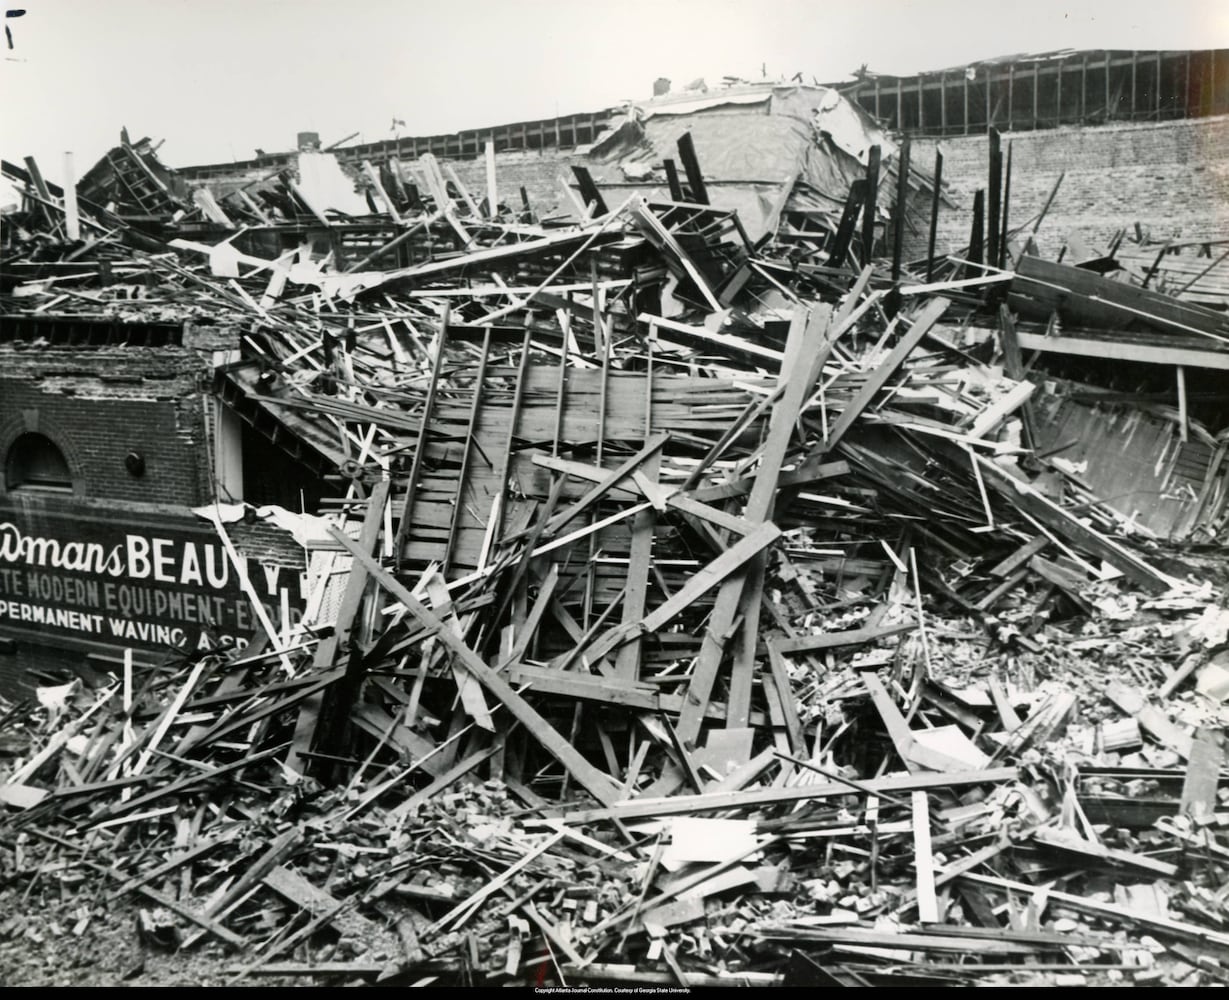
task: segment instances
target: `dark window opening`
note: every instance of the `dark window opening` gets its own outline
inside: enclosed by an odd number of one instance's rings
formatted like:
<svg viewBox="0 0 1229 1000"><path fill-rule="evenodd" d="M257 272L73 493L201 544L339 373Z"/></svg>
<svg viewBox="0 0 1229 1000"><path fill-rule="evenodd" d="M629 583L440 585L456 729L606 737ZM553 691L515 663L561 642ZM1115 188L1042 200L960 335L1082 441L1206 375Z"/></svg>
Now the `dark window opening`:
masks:
<svg viewBox="0 0 1229 1000"><path fill-rule="evenodd" d="M318 475L260 434L254 431L245 423L242 429L243 500L255 506L275 504L295 512L317 513L324 493L324 485Z"/></svg>
<svg viewBox="0 0 1229 1000"><path fill-rule="evenodd" d="M10 490L22 489L67 492L72 492L73 486L71 471L60 449L48 437L35 433L24 433L11 446L6 459L5 470L6 488Z"/></svg>

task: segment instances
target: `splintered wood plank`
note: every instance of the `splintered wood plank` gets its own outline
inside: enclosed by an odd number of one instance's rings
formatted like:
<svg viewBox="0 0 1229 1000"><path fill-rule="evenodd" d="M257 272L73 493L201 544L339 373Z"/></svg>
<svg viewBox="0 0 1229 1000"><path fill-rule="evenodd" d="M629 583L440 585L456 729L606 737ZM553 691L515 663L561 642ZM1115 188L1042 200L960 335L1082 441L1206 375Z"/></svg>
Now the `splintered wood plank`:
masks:
<svg viewBox="0 0 1229 1000"><path fill-rule="evenodd" d="M992 462L979 455L973 455L986 481L1011 504L1044 524L1056 533L1108 562L1131 580L1152 593L1160 593L1170 589L1176 582L1109 538L1082 523L1073 515L1023 481L1015 478Z"/></svg>
<svg viewBox="0 0 1229 1000"><path fill-rule="evenodd" d="M782 466L806 400L831 350L832 342L828 337L831 315L830 307L818 305L808 312L799 308L795 312L785 351L786 361L779 378L786 388L770 416L768 433L743 516L753 522L771 519ZM731 728L744 727L749 716L766 565L766 555L761 551L750 560L739 594L744 612L741 643L736 647L731 667L728 723ZM790 694L787 686L779 692L783 702Z"/></svg>
<svg viewBox="0 0 1229 1000"><path fill-rule="evenodd" d="M332 634L318 643L313 659L313 669L323 670L332 666L339 650L347 643L366 590L367 571L357 563L352 565ZM307 699L300 708L290 752L285 765L301 773L306 771L305 754L310 751L317 737L317 729L325 708L326 692L322 690ZM369 497L358 544L366 551L373 550L383 523L383 514L390 487L389 481L382 481L374 486ZM336 734L337 720L324 719L326 726L332 732L319 734L327 738ZM351 678L350 686L356 694L358 678ZM348 715L351 702L344 705L344 714ZM343 677L351 673L348 667Z"/></svg>
<svg viewBox="0 0 1229 1000"><path fill-rule="evenodd" d="M1046 548L1049 543L1049 539L1043 535L1035 537L998 563L989 570L990 574L1003 579L1008 576L1019 567Z"/></svg>
<svg viewBox="0 0 1229 1000"><path fill-rule="evenodd" d="M912 791L912 818L917 895L918 918L921 923L937 923L940 919L935 885L928 796L925 790Z"/></svg>
<svg viewBox="0 0 1229 1000"><path fill-rule="evenodd" d="M871 696L872 701L896 750L898 756L908 771L918 771L918 765L914 760L914 755L917 749L912 732L906 720L887 691L879 677L874 672L866 671L861 676Z"/></svg>
<svg viewBox="0 0 1229 1000"><path fill-rule="evenodd" d="M383 709L371 703L364 703L355 707L351 714L352 721L377 739L385 738L401 751L411 755L427 773L437 776L445 770L435 752L438 748L434 743L393 718Z"/></svg>
<svg viewBox="0 0 1229 1000"><path fill-rule="evenodd" d="M279 865L267 872L262 879L263 884L281 896L314 915L334 909L340 904L337 899L295 871ZM377 924L358 913L348 913L343 916L346 926L346 933L373 936L378 932Z"/></svg>
<svg viewBox="0 0 1229 1000"><path fill-rule="evenodd" d="M655 632L743 566L751 556L774 542L781 534L780 529L770 522L765 522L691 576L685 585L638 623L628 627L621 624L610 629L581 652L592 662L597 661L638 633Z"/></svg>
<svg viewBox="0 0 1229 1000"><path fill-rule="evenodd" d="M489 732L495 732L495 727L480 686L475 678L454 661L450 664L464 711L481 728ZM445 627L459 637L463 637L464 632L455 614L443 576L437 571L427 581L426 589L436 612L441 618Z"/></svg>
<svg viewBox="0 0 1229 1000"><path fill-rule="evenodd" d="M850 783L842 782L790 787L738 790L654 798L637 798L607 808L571 811L563 814L562 820L569 824L581 824L613 819L623 820L714 811L734 808L742 809L765 805L821 799L850 794ZM926 789L943 789L1015 781L1020 773L1015 766L973 771L954 772L949 774L929 773L908 774L867 780L859 783L869 795Z"/></svg>
<svg viewBox="0 0 1229 1000"><path fill-rule="evenodd" d="M649 580L657 519L656 509L651 508L636 515L632 528L632 539L627 572L627 588L623 603L623 625L630 625L643 617L647 605ZM617 650L615 661L615 677L626 680L635 680L639 674L641 646L639 637L635 637ZM646 380L648 384L644 422L646 439L650 438L652 422L653 341L650 337L648 346ZM645 486L657 491L660 463L660 452L654 454L644 466L642 473Z"/></svg>
<svg viewBox="0 0 1229 1000"><path fill-rule="evenodd" d="M12 786L25 784L28 779L34 776L40 768L58 753L99 709L106 705L120 689L118 685L104 692L92 706L77 719L65 726L52 737L44 748L37 753L24 765L8 776L5 784Z"/></svg>
<svg viewBox="0 0 1229 1000"><path fill-rule="evenodd" d="M774 639L770 638L766 643L772 679L780 703L791 753L800 756L807 756L807 751L805 739L793 696L792 687L784 658Z"/></svg>
<svg viewBox="0 0 1229 1000"><path fill-rule="evenodd" d="M830 451L836 446L877 394L895 374L906 359L943 314L950 302L941 296L929 300L913 320L912 325L885 359L868 374L860 390L844 408L820 448L822 452Z"/></svg>
<svg viewBox="0 0 1229 1000"><path fill-rule="evenodd" d="M1219 780L1220 769L1225 757L1220 731L1202 726L1198 731L1192 746L1180 802L1181 811L1189 814L1197 821L1210 816L1214 812L1217 802L1216 794Z"/></svg>
<svg viewBox="0 0 1229 1000"><path fill-rule="evenodd" d="M1222 948L1229 947L1229 934L1198 925L1168 918L1153 916L1143 909L1096 901L1085 896L1047 888L1046 895L1050 905L1073 909L1135 929L1144 928L1167 937L1179 937L1202 944L1212 944ZM967 884L980 885L1020 893L1023 898L1031 898L1038 890L1038 885L1003 878L966 872L959 876L959 880Z"/></svg>
<svg viewBox="0 0 1229 1000"><path fill-rule="evenodd" d="M775 638L772 643L779 652L789 654L808 652L870 642L915 630L918 624L910 622L887 626L862 628L794 638Z"/></svg>
<svg viewBox="0 0 1229 1000"><path fill-rule="evenodd" d="M781 466L810 385L805 376L811 370L802 362L824 352L823 342L831 312L825 309L810 314L804 309L795 310L777 382L784 387L779 400L773 407L759 466L743 515L752 524L769 524ZM685 744L697 745L707 706L748 580L757 588L762 588L763 578L758 569L758 549L737 572L724 581L715 601L687 691L687 701L679 719L678 734ZM745 726L749 713L754 671L754 642L743 644L732 668L728 722L733 729ZM744 627L754 637L758 629L760 595L758 590L746 600L747 621Z"/></svg>
<svg viewBox="0 0 1229 1000"><path fill-rule="evenodd" d="M618 790L613 780L590 763L498 674L488 666L462 639L445 626L438 616L424 606L365 550L342 532L330 525L331 535L349 551L388 592L398 599L424 628L435 631L437 640L447 647L497 700L551 753L559 760L574 778L600 802L609 806L618 798Z"/></svg>
<svg viewBox="0 0 1229 1000"><path fill-rule="evenodd" d="M1139 691L1117 681L1111 681L1106 687L1105 696L1121 710L1137 719L1141 727L1155 738L1158 742L1179 754L1184 759L1190 760L1194 742L1192 734L1174 723L1164 711L1148 702Z"/></svg>
<svg viewBox="0 0 1229 1000"><path fill-rule="evenodd" d="M651 460L660 457L660 452L668 440L668 436L663 434L650 438L640 450L622 463L613 471L607 472L598 466L586 466L581 463L538 455L534 455L534 463L569 475L592 480L597 483L580 500L554 515L543 530L546 535L555 535L566 525L587 511L613 489L634 489L634 484L623 482L630 479L633 473Z"/></svg>

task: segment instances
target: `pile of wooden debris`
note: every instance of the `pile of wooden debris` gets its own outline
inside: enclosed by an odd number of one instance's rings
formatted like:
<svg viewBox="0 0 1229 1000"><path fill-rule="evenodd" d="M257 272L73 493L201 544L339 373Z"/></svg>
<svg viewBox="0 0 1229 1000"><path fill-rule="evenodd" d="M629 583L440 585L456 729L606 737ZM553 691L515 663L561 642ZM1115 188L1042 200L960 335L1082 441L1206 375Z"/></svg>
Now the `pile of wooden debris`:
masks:
<svg viewBox="0 0 1229 1000"><path fill-rule="evenodd" d="M169 948L232 948L235 977L296 976L405 984L947 985L980 982L1229 980L1221 739L1229 686L1224 599L1165 542L1176 535L1216 539L1226 523L1225 438L1180 427L1209 451L1201 481L1164 537L1099 499L1076 468L1042 451L1015 315L1073 271L1082 283L1107 280L1063 264L973 275L958 261L922 285L876 265L854 232L863 186L839 232L749 244L734 214L692 201L630 200L612 210L582 175L583 220L550 226L480 206L424 156L413 184L368 171L386 213L357 222L295 207L217 242L143 235L110 210L92 217L89 238L66 249L58 226L67 209L44 184L10 237L5 310L19 336L51 314L104 322L227 319L241 336L241 360L217 368L214 394L251 423L316 455L345 488L327 507L328 541L311 543L308 613L294 630L267 625L244 650L184 657L92 689L74 682L6 712L2 877L36 892L105 883L89 906L140 897L145 935ZM1223 340L1224 315L1123 284L1119 309L1170 316L1151 332ZM1071 284L1062 297L1113 312L1102 296ZM981 345L970 336L979 313L998 326Z"/></svg>

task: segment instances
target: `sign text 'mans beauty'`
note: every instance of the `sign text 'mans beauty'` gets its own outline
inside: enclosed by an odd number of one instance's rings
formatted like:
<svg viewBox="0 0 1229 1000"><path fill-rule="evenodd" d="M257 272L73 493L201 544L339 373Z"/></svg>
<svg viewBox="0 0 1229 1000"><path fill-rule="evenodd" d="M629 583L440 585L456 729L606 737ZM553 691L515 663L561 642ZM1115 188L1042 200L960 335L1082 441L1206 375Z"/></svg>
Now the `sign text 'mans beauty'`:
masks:
<svg viewBox="0 0 1229 1000"><path fill-rule="evenodd" d="M13 520L0 520L0 624L48 635L58 634L101 643L154 650L170 646L191 650L211 648L218 641L242 642L253 631L255 615L241 588L238 570L216 538L193 522L165 523L155 527L42 515L36 531L25 530ZM297 572L264 563L256 572L245 562L244 569L274 622L295 617L300 588Z"/></svg>

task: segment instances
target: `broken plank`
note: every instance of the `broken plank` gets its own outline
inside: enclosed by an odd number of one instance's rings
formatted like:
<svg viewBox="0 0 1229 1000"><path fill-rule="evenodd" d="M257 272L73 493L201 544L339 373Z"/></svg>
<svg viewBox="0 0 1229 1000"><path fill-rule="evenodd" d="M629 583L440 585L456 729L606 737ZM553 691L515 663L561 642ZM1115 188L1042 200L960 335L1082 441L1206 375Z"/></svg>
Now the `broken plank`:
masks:
<svg viewBox="0 0 1229 1000"><path fill-rule="evenodd" d="M991 575L1001 578L1005 578L1018 568L1045 549L1050 540L1043 535L1035 537L988 570Z"/></svg>
<svg viewBox="0 0 1229 1000"><path fill-rule="evenodd" d="M1167 937L1175 936L1225 948L1229 947L1229 934L1193 924L1167 918L1153 916L1142 910L1094 900L1087 897L1050 888L1045 888L1046 898L1050 904L1083 912L1135 929L1144 928ZM958 877L963 882L1017 892L1030 899L1040 889L1037 885L1003 878L966 872Z"/></svg>
<svg viewBox="0 0 1229 1000"><path fill-rule="evenodd" d="M644 484L633 476L635 462L629 459L627 473L615 476L598 467L558 457L534 454L533 461L535 465L603 484L599 489L603 493L613 489L644 497L656 506L663 505L709 522L715 526L743 535L747 534L752 526L746 519L700 502L690 495L663 487L656 491L646 490ZM570 520L575 506L565 512ZM634 459L648 456L642 451Z"/></svg>
<svg viewBox="0 0 1229 1000"><path fill-rule="evenodd" d="M1177 753L1185 760L1190 758L1194 741L1192 735L1175 724L1161 709L1147 702L1142 693L1118 681L1109 681L1105 691L1106 697L1123 712L1136 718L1142 728L1163 745Z"/></svg>
<svg viewBox="0 0 1229 1000"><path fill-rule="evenodd" d="M388 811L388 817L395 818L411 813L420 806L473 770L496 754L500 749L499 744L495 744L476 752L455 764L424 788L418 791Z"/></svg>
<svg viewBox="0 0 1229 1000"><path fill-rule="evenodd" d="M536 739L564 765L577 781L601 802L609 806L616 800L617 788L613 780L592 765L556 730L472 650L461 637L446 628L438 617L415 599L411 593L376 561L364 548L334 527L330 526L330 533L363 565L376 581L403 604L409 612L423 627L437 631L437 640L449 648L492 695L501 702L531 733Z"/></svg>
<svg viewBox="0 0 1229 1000"><path fill-rule="evenodd" d="M777 644L779 640L770 637L765 643L768 653L771 676L783 715L790 752L799 756L806 756L807 752L806 744L796 705L793 696L792 686L783 655Z"/></svg>
<svg viewBox="0 0 1229 1000"><path fill-rule="evenodd" d="M261 881L267 887L294 904L314 915L337 908L339 901L326 891L320 888L292 869L277 865L265 873ZM377 924L358 913L348 913L343 915L346 925L344 933L374 936L377 932Z"/></svg>
<svg viewBox="0 0 1229 1000"><path fill-rule="evenodd" d="M937 923L940 918L934 878L934 869L930 825L929 801L926 790L912 791L912 822L914 842L914 860L916 879L918 918L921 923Z"/></svg>
<svg viewBox="0 0 1229 1000"><path fill-rule="evenodd" d="M985 481L1007 500L1057 533L1103 559L1149 592L1158 593L1171 589L1177 582L1154 568L1119 544L1082 523L1073 515L1023 481L1014 477L993 462L979 455L974 455Z"/></svg>
<svg viewBox="0 0 1229 1000"><path fill-rule="evenodd" d="M1220 730L1207 727L1200 727L1192 744L1180 802L1181 811L1188 814L1197 822L1204 820L1212 815L1217 805L1217 790L1221 768L1225 757Z"/></svg>
<svg viewBox="0 0 1229 1000"><path fill-rule="evenodd" d="M811 311L795 308L785 351L786 361L777 381L785 383L785 390L771 412L767 436L762 447L752 489L743 516L753 523L771 518L783 464L807 397L832 348L832 342L828 336L831 318L831 307L816 305ZM724 584L717 607L728 590L743 609L742 640L735 650L730 667L728 725L732 728L745 727L750 709L761 603L766 567L764 554L758 552L751 560L741 582L731 579ZM707 647L702 645L693 680L699 676ZM685 731L689 716L686 710L680 717L680 729ZM790 694L787 686L779 691L783 702ZM717 622L716 606L711 621ZM714 630L711 623L705 640ZM689 689L689 697L698 693Z"/></svg>
<svg viewBox="0 0 1229 1000"><path fill-rule="evenodd" d="M613 627L596 640L592 645L580 651L591 662L595 662L636 634L657 631L727 577L741 568L751 556L774 542L781 534L780 529L770 522L764 522L690 577L685 585L638 623L630 627L622 624Z"/></svg>
<svg viewBox="0 0 1229 1000"><path fill-rule="evenodd" d="M802 653L866 643L912 631L917 628L916 623L910 622L887 626L862 628L794 638L775 638L772 645L781 653L786 654Z"/></svg>
<svg viewBox="0 0 1229 1000"><path fill-rule="evenodd" d="M326 705L327 694L324 690L308 699L300 708L290 752L285 765L301 773L305 772L304 754L319 745L335 745L345 725L362 677L361 658L352 657L353 665L347 667L342 676L347 679L347 695L337 694ZM332 667L339 651L348 640L366 591L367 573L361 564L355 563L351 567L332 633L318 644L313 659L313 669L327 669ZM367 502L358 545L369 552L374 548L383 524L383 512L391 484L383 480L373 488Z"/></svg>
<svg viewBox="0 0 1229 1000"><path fill-rule="evenodd" d="M579 810L563 813L562 820L570 824L593 822L610 819L622 820L671 815L820 799L852 794L849 782L780 788L756 789L650 799L635 799L603 809ZM1019 777L1016 767L1001 767L977 771L966 771L949 774L925 773L893 776L867 780L861 783L869 792L874 794L1008 782Z"/></svg>
<svg viewBox="0 0 1229 1000"><path fill-rule="evenodd" d="M833 449L906 359L943 314L950 302L942 297L936 297L927 303L914 318L911 326L887 357L868 374L861 388L851 401L846 405L825 439L813 452L825 453Z"/></svg>

